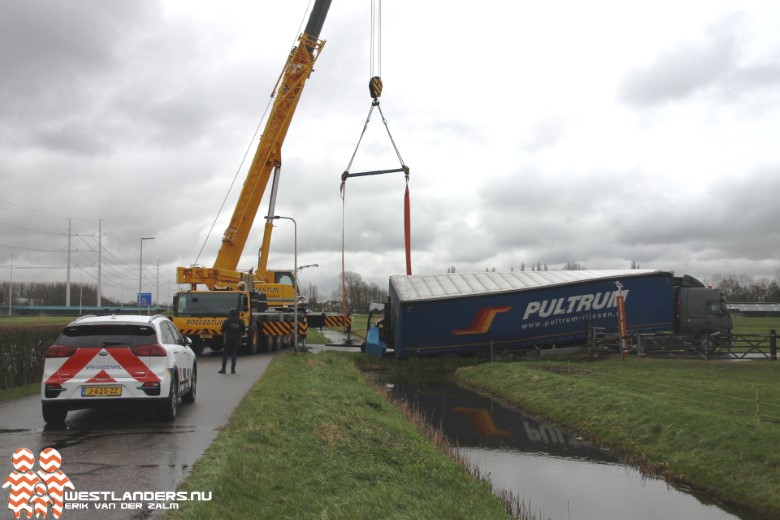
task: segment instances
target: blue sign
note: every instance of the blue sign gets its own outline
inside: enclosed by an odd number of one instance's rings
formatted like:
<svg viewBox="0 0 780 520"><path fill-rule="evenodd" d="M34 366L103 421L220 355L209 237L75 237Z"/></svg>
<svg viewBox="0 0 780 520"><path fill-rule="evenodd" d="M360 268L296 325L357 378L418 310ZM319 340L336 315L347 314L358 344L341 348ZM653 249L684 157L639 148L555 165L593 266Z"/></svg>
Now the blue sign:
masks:
<svg viewBox="0 0 780 520"><path fill-rule="evenodd" d="M137 299L139 307L150 307L152 304L152 293L137 293Z"/></svg>

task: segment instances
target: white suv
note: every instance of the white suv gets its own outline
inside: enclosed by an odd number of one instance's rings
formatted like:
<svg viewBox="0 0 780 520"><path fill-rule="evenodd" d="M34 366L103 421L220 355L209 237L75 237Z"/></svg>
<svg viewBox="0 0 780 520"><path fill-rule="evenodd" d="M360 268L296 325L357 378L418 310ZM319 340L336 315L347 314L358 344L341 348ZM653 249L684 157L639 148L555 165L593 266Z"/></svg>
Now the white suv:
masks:
<svg viewBox="0 0 780 520"><path fill-rule="evenodd" d="M176 418L179 396L184 403L194 403L196 395L197 373L196 357L188 342L166 316L113 315L109 316L84 316L66 326L56 341L46 352L41 391L43 418L48 425L64 423L69 410L105 406L113 407L127 403L139 403L155 407L160 419L172 421Z"/></svg>

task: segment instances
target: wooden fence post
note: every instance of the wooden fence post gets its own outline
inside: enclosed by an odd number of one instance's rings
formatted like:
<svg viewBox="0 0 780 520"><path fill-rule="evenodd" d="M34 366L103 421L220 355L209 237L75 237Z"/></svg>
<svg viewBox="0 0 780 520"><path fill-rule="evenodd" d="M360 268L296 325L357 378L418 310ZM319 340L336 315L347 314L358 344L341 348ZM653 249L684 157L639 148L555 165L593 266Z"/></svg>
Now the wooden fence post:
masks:
<svg viewBox="0 0 780 520"><path fill-rule="evenodd" d="M770 360L777 361L776 336L776 332L774 329L770 329L769 340Z"/></svg>

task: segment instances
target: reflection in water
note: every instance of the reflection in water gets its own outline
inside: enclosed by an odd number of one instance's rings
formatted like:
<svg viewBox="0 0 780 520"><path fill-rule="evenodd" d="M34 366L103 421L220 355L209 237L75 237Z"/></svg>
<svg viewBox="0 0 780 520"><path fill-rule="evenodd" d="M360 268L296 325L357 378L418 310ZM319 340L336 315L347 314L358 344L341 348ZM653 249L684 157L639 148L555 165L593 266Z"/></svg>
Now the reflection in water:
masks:
<svg viewBox="0 0 780 520"><path fill-rule="evenodd" d="M501 405L490 399L451 384L421 385L395 384L394 394L418 407L433 425L439 427L471 464L477 466L482 474L488 474L495 488L511 491L541 518L556 520L624 519L645 520L677 518L689 520L717 520L736 519L749 520L751 516L738 516L708 502L703 498L679 491L660 479L645 477L637 470L624 464L611 452L584 442L571 433L541 422L518 411Z"/></svg>

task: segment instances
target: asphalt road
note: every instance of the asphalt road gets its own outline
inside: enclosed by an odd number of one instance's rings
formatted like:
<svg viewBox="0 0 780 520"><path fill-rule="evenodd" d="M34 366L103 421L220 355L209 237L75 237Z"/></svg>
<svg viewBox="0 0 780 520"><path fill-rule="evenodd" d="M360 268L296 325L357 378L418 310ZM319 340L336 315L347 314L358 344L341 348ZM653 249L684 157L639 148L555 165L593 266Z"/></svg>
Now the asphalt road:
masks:
<svg viewBox="0 0 780 520"><path fill-rule="evenodd" d="M0 404L0 481L14 469L11 458L14 451L23 447L30 449L36 458L43 448L52 447L59 451L62 457L61 469L75 486L74 492L92 492L76 500L66 501L62 519L142 519L157 516L157 507L172 507L182 498L171 496L180 482L190 473L192 467L228 420L242 398L264 372L274 353L239 357L236 375L219 375L220 358L215 354L198 357L198 385L196 402L190 405L180 404L178 417L172 424L158 421L153 411L133 409L70 411L64 427L55 428L45 427L41 416L39 395L31 396ZM13 518L12 513L0 505L0 518ZM8 488L0 492L0 501L8 500ZM187 498L205 499L211 490L201 490L204 495ZM111 510L97 509L114 506Z"/></svg>

